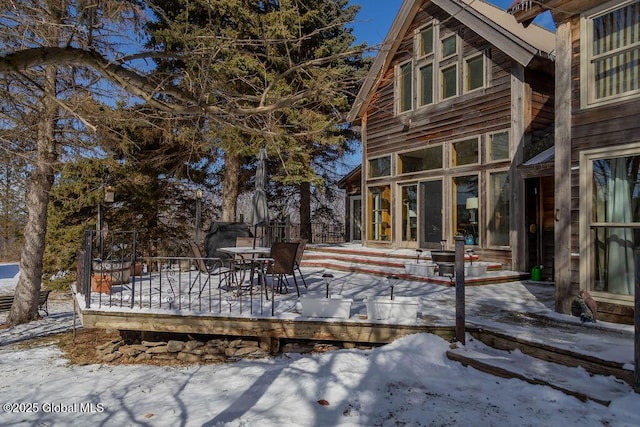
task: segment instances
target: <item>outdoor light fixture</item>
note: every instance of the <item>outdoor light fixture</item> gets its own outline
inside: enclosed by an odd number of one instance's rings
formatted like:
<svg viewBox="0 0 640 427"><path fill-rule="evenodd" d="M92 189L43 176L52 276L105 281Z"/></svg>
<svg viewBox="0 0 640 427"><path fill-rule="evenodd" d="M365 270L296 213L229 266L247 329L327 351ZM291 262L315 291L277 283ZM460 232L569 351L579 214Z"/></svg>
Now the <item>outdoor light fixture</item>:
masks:
<svg viewBox="0 0 640 427"><path fill-rule="evenodd" d="M333 275L329 273L326 273L322 275L323 280L325 284L326 290L326 298L329 298L329 286L334 277Z"/></svg>
<svg viewBox="0 0 640 427"><path fill-rule="evenodd" d="M110 186L106 186L104 190L104 202L107 203L113 203L115 199L115 191L114 187Z"/></svg>
<svg viewBox="0 0 640 427"><path fill-rule="evenodd" d="M391 275L387 277L387 280L389 284L391 292L391 298L393 301L394 297L394 287L396 284L400 279L399 277L394 275Z"/></svg>
<svg viewBox="0 0 640 427"><path fill-rule="evenodd" d="M478 198L476 197L466 198L466 209L471 211L470 212L470 222L475 224L476 220L476 211L478 208Z"/></svg>

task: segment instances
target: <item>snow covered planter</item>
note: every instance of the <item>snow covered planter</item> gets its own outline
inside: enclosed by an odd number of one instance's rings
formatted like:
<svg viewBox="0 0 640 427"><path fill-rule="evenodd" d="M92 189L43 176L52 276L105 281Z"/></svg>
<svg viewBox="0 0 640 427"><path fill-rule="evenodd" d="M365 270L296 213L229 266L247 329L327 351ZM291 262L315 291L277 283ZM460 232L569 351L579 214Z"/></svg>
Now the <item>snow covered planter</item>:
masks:
<svg viewBox="0 0 640 427"><path fill-rule="evenodd" d="M417 276L428 277L434 275L435 271L436 264L432 263L418 263L413 262L405 264L405 272Z"/></svg>
<svg viewBox="0 0 640 427"><path fill-rule="evenodd" d="M487 264L476 262L475 263L469 264L465 264L465 277L477 277L481 276L485 274L487 270Z"/></svg>
<svg viewBox="0 0 640 427"><path fill-rule="evenodd" d="M419 299L412 297L395 297L392 299L387 296L382 297L376 296L366 298L365 303L367 311L367 318L370 320L391 320L400 321L415 320L417 317L417 312L419 304Z"/></svg>
<svg viewBox="0 0 640 427"><path fill-rule="evenodd" d="M341 295L331 295L330 298L303 295L300 300L302 307L302 315L309 317L325 317L348 318L350 317L350 311L353 300L352 298L345 298Z"/></svg>

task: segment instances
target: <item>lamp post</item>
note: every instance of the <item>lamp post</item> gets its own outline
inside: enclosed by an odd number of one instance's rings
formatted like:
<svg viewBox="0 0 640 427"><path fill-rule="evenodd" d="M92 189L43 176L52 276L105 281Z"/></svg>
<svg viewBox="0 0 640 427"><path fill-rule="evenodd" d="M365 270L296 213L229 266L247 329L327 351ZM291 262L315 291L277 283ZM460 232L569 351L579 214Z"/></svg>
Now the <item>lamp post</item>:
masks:
<svg viewBox="0 0 640 427"><path fill-rule="evenodd" d="M326 290L326 298L329 298L329 286L334 277L333 275L329 273L326 273L322 275Z"/></svg>
<svg viewBox="0 0 640 427"><path fill-rule="evenodd" d="M113 203L115 199L115 189L111 186L104 187L102 200L99 201L98 208L98 235L99 257L102 262L104 255L104 240L105 236L104 217L104 203Z"/></svg>
<svg viewBox="0 0 640 427"><path fill-rule="evenodd" d="M200 245L201 222L201 201L203 193L201 189L197 189L195 193L196 199L196 204L195 221L196 221L195 228L196 226L195 235L196 245Z"/></svg>

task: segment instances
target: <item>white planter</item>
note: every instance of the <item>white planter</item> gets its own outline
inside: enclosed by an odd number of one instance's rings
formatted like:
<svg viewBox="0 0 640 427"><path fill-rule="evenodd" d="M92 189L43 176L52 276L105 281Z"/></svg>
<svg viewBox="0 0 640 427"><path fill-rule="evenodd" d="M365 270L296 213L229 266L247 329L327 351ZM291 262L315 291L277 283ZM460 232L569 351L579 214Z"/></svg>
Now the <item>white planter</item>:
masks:
<svg viewBox="0 0 640 427"><path fill-rule="evenodd" d="M391 320L400 321L415 320L417 317L417 313L420 299L412 297L395 297L392 301L388 295L383 297L366 297L365 302L368 320Z"/></svg>
<svg viewBox="0 0 640 427"><path fill-rule="evenodd" d="M94 261L92 266L95 274L109 277L111 281L111 285L123 284L129 282L131 269L131 261L106 261Z"/></svg>
<svg viewBox="0 0 640 427"><path fill-rule="evenodd" d="M465 277L477 277L481 276L485 274L487 269L487 265L482 263L476 263L478 262L471 264L465 264Z"/></svg>
<svg viewBox="0 0 640 427"><path fill-rule="evenodd" d="M303 295L300 299L302 307L302 315L309 317L325 317L348 318L350 317L350 311L353 300L352 298L344 298L340 295L331 295L330 298L307 296L309 295Z"/></svg>
<svg viewBox="0 0 640 427"><path fill-rule="evenodd" d="M427 277L434 276L436 264L434 263L426 262L418 263L413 262L405 264L405 272L412 275L416 276Z"/></svg>
<svg viewBox="0 0 640 427"><path fill-rule="evenodd" d="M405 267L405 272L408 274L415 275L415 269L416 263L414 262L408 262L410 263L406 263L404 267Z"/></svg>

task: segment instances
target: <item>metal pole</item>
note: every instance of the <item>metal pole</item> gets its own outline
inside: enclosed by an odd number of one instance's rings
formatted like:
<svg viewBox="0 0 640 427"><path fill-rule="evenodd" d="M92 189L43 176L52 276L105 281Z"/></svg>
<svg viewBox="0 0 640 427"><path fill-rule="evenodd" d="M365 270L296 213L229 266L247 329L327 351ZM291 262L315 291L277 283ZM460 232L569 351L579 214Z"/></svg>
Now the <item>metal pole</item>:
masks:
<svg viewBox="0 0 640 427"><path fill-rule="evenodd" d="M103 236L104 220L104 211L102 203L98 203L98 233L99 257L102 262L104 255L104 240Z"/></svg>
<svg viewBox="0 0 640 427"><path fill-rule="evenodd" d="M464 263L464 249L465 241L464 237L458 235L455 239L455 277L456 299L456 320L455 333L457 341L465 345L465 312Z"/></svg>
<svg viewBox="0 0 640 427"><path fill-rule="evenodd" d="M640 281L636 280L635 285L635 298L634 296L635 304L634 314L635 332L634 344L635 364L635 376L634 374L635 383L634 385L635 391L640 393Z"/></svg>
<svg viewBox="0 0 640 427"><path fill-rule="evenodd" d="M195 235L196 245L200 245L201 223L201 205L202 191L200 190L196 190L196 226Z"/></svg>

